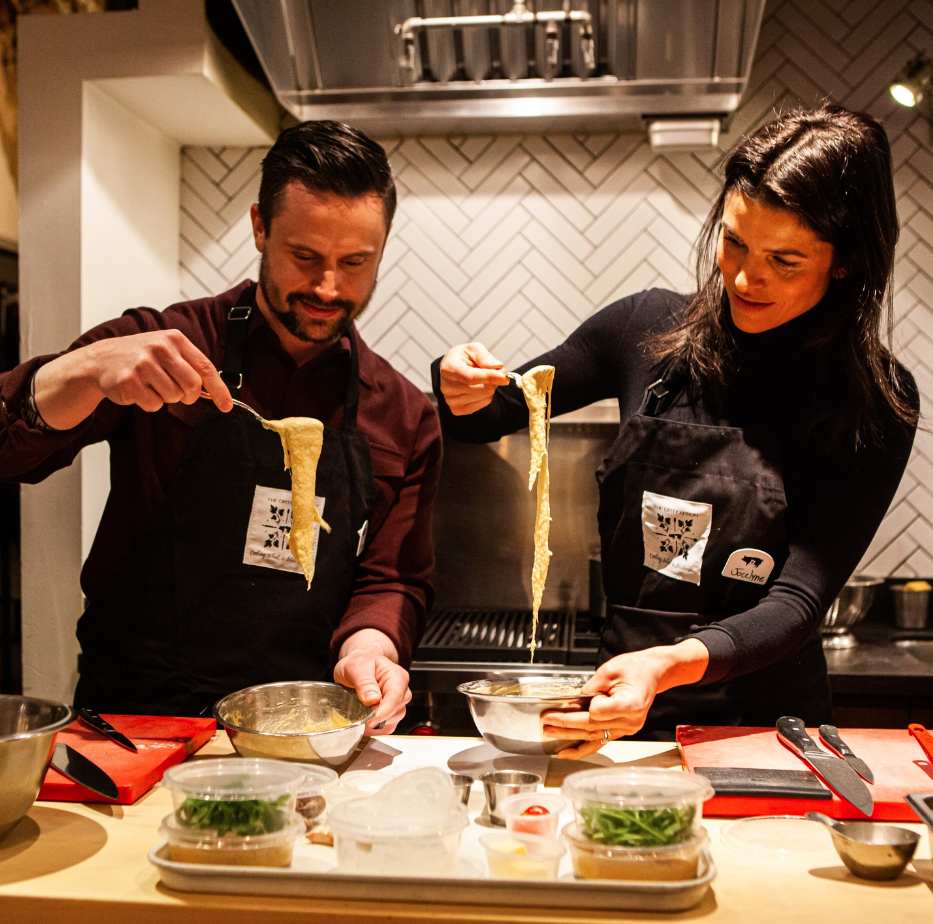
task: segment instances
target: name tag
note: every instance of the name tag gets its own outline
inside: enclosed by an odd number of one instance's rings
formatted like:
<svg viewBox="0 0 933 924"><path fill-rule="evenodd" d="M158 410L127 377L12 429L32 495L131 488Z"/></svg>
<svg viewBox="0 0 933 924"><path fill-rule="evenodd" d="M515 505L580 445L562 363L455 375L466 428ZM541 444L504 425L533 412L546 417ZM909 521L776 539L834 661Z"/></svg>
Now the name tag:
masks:
<svg viewBox="0 0 933 924"><path fill-rule="evenodd" d="M730 555L722 572L722 576L764 586L774 568L774 561L772 556L761 550L751 548L737 549Z"/></svg>
<svg viewBox="0 0 933 924"><path fill-rule="evenodd" d="M303 574L302 568L295 560L288 546L288 541L292 520L292 495L290 490L256 486L247 532L243 558L243 564L252 565ZM313 557L316 562L320 529L319 524L315 523L313 529ZM315 496L315 506L323 517L325 498Z"/></svg>

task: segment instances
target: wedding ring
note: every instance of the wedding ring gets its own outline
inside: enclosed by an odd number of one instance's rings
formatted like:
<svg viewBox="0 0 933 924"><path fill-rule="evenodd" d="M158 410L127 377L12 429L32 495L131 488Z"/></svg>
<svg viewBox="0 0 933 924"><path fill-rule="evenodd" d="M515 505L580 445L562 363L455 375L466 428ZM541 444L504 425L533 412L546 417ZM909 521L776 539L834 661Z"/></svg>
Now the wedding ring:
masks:
<svg viewBox="0 0 933 924"><path fill-rule="evenodd" d="M611 731L608 727L603 730L602 741L603 744L608 743L611 739Z"/></svg>

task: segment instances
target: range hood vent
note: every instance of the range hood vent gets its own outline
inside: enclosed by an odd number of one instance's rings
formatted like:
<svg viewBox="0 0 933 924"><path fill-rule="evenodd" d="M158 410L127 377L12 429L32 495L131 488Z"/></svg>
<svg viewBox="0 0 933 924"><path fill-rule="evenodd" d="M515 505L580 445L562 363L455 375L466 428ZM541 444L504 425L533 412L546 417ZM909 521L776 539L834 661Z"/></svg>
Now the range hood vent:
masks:
<svg viewBox="0 0 933 924"><path fill-rule="evenodd" d="M644 120L705 118L724 119L735 110L746 87L766 0L367 0L232 0L280 103L298 119L339 119L376 135L536 131L600 131L640 129Z"/></svg>

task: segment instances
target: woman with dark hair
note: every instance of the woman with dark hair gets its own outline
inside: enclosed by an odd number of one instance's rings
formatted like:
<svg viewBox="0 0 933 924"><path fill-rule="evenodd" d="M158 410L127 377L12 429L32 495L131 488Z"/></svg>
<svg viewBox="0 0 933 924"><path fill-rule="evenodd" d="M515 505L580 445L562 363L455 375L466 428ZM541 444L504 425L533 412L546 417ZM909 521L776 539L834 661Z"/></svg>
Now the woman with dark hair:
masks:
<svg viewBox="0 0 933 924"><path fill-rule="evenodd" d="M620 433L598 473L603 580L609 607L596 671L583 689L594 696L589 712L550 714L545 731L550 737L587 739L561 756L584 757L612 738L630 734L671 739L677 724L773 725L779 716L793 713L812 725L832 721L832 707L819 631L821 618L864 554L896 490L910 453L920 407L913 379L891 355L891 278L898 231L889 146L882 126L863 115L828 106L781 116L741 141L724 159L725 181L697 244L697 293L692 298L657 289L624 298L586 320L562 345L518 368L555 365L552 414L558 415L604 398L619 400ZM432 369L444 427L453 438L474 442L493 440L528 425L523 395L508 384L502 366L480 343L453 347Z"/></svg>

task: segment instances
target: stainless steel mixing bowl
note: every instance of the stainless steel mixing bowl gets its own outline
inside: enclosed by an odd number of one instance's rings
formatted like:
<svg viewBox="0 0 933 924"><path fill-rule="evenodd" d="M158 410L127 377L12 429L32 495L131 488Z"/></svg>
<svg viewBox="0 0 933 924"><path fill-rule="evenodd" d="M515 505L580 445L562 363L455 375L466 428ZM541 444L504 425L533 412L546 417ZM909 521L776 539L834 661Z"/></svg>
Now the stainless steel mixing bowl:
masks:
<svg viewBox="0 0 933 924"><path fill-rule="evenodd" d="M71 706L59 702L14 695L0 695L0 838L4 837L30 809L35 801L51 757L57 732L73 722L77 713Z"/></svg>
<svg viewBox="0 0 933 924"><path fill-rule="evenodd" d="M855 576L847 582L831 605L821 623L822 642L825 649L841 649L855 647L858 643L850 628L862 621L870 608L877 590L883 583L883 579Z"/></svg>
<svg viewBox="0 0 933 924"><path fill-rule="evenodd" d="M260 757L336 765L343 763L353 751L362 737L366 723L375 713L374 707L364 705L353 690L333 683L305 681L266 684L249 687L228 695L215 704L213 713L218 723L225 727L236 752L244 757ZM309 725L330 720L333 710L350 722L347 726L321 731L306 731Z"/></svg>
<svg viewBox="0 0 933 924"><path fill-rule="evenodd" d="M500 750L517 754L553 754L575 743L570 740L546 739L542 736L543 722L541 718L542 712L561 709L574 710L587 710L591 697L562 692L550 692L562 684L578 690L585 680L579 675L564 675L554 674L495 680L478 680L460 684L457 689L467 696L470 710L477 728L483 737Z"/></svg>

